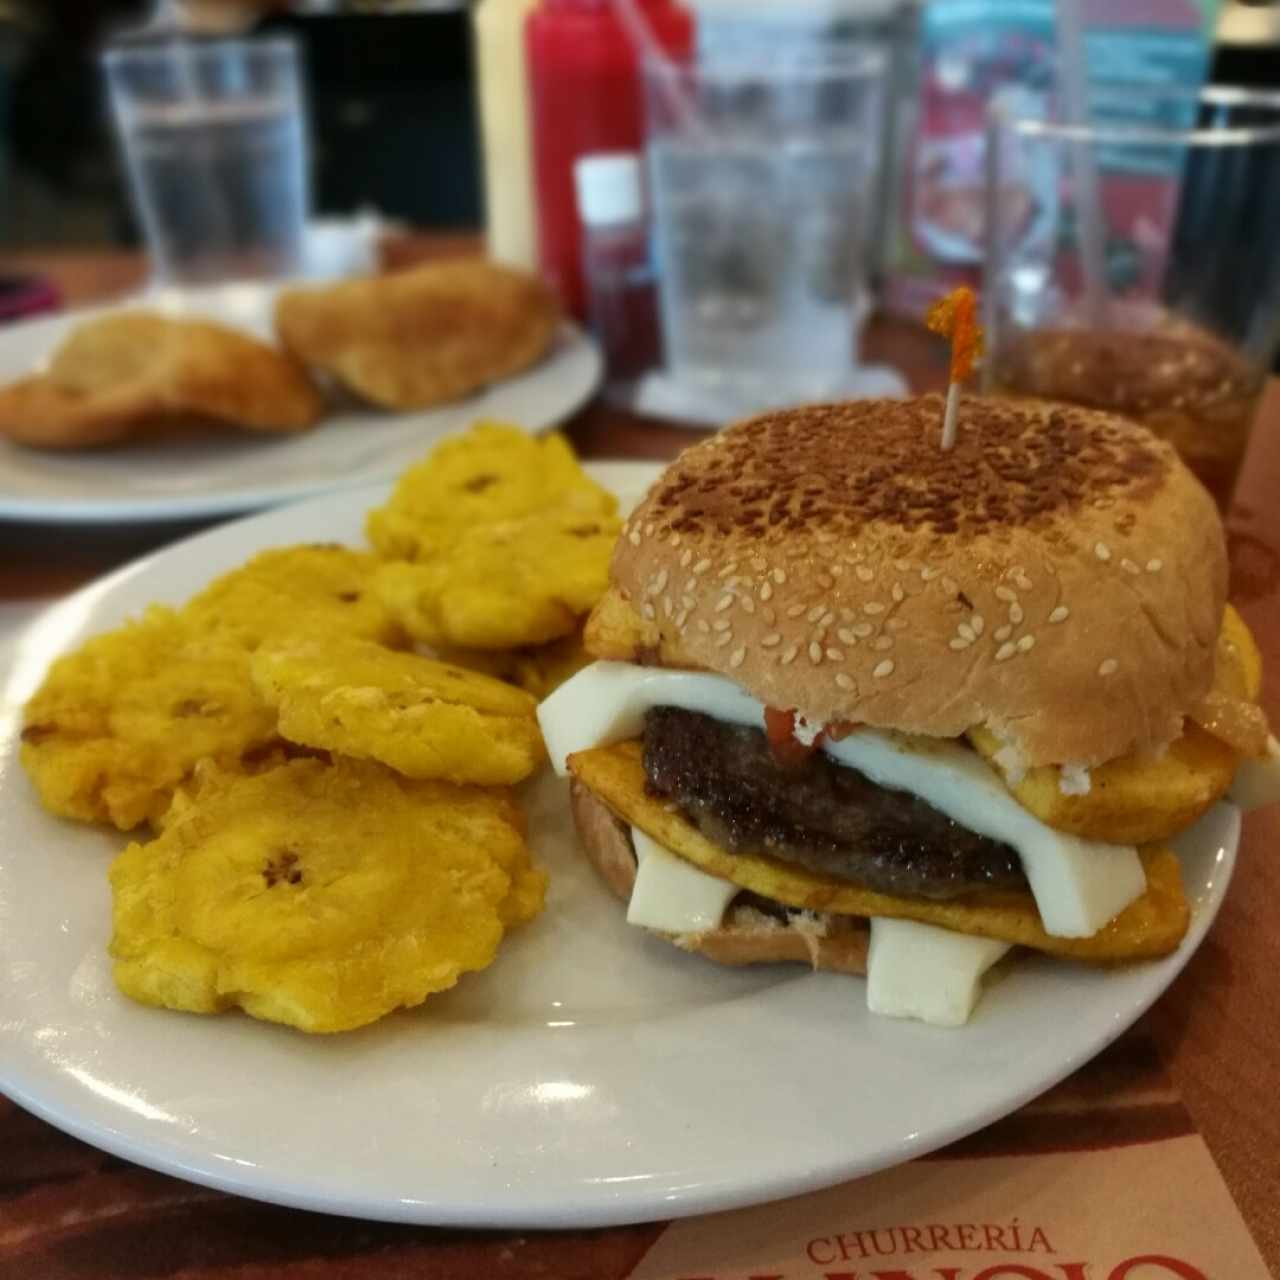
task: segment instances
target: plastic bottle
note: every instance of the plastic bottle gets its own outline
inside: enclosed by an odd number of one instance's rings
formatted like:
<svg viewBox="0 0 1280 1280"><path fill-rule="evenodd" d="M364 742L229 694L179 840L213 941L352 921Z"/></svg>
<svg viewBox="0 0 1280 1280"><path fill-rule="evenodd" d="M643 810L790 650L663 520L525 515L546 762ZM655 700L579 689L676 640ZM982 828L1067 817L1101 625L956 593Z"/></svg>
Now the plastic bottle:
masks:
<svg viewBox="0 0 1280 1280"><path fill-rule="evenodd" d="M638 53L611 0L541 0L529 16L526 29L540 268L573 314L585 315L585 300L581 264L581 230L576 205L572 165L582 155L605 152L639 152L643 141L643 106ZM693 46L693 18L677 0L629 0L646 22L657 45L672 59L687 60Z"/></svg>
<svg viewBox="0 0 1280 1280"><path fill-rule="evenodd" d="M594 154L577 159L574 170L578 212L582 225L582 258L589 319L604 354L606 377L605 395L616 403L630 404L639 378L660 362L659 322L655 283L649 247L640 158L635 152Z"/></svg>
<svg viewBox="0 0 1280 1280"><path fill-rule="evenodd" d="M487 250L491 258L531 270L537 268L537 241L524 31L525 21L536 0L482 0L473 13L477 83L483 146Z"/></svg>

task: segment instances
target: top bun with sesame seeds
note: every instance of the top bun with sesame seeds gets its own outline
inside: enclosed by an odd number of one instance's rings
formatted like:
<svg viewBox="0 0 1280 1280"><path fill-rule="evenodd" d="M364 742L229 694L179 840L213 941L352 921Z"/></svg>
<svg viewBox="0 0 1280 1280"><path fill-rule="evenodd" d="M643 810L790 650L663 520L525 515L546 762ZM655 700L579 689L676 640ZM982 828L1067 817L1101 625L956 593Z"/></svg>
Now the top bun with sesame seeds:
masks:
<svg viewBox="0 0 1280 1280"><path fill-rule="evenodd" d="M1184 716L1209 690L1226 595L1227 564L1223 531L1211 497L1162 440L1123 418L1058 404L965 398L953 450L939 449L943 401L930 397L792 408L751 418L686 451L668 468L624 527L612 564L612 582L661 641L661 652L730 677L767 706L797 710L812 721L852 721L914 734L953 738L981 724L1011 744L1028 764L1097 764L1133 751L1159 748L1182 732Z"/></svg>

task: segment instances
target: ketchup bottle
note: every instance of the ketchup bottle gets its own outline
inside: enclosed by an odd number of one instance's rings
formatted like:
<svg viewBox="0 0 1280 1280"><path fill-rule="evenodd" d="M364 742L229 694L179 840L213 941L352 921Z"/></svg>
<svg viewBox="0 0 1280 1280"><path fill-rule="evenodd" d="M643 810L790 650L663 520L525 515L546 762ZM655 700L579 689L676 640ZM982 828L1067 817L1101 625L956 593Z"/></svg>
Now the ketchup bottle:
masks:
<svg viewBox="0 0 1280 1280"><path fill-rule="evenodd" d="M587 308L581 267L582 233L576 206L573 167L579 157L590 153L640 151L644 143L643 100L638 53L611 0L542 0L527 18L526 33L537 210L539 266L570 312L583 318ZM675 61L687 60L693 47L693 19L677 0L631 0L648 24L658 45Z"/></svg>

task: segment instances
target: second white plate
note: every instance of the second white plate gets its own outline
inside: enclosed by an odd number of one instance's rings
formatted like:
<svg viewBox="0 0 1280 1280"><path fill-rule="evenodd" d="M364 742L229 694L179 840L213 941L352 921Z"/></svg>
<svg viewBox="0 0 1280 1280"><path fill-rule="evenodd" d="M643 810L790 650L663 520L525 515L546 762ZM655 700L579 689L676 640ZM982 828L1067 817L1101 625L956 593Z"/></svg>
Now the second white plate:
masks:
<svg viewBox="0 0 1280 1280"><path fill-rule="evenodd" d="M0 438L0 518L83 522L199 518L252 510L391 475L423 456L438 439L482 417L504 419L536 432L562 421L590 397L600 380L601 362L596 346L576 325L564 324L549 355L533 368L458 402L429 410L400 414L362 407L335 408L314 430L297 435L271 437L232 430L191 440L157 441L106 449L60 452L25 449ZM74 312L0 329L0 384L16 379L39 367L71 328L95 316L134 305L211 318L272 341L271 313L279 286L251 283L147 295L114 306Z"/></svg>

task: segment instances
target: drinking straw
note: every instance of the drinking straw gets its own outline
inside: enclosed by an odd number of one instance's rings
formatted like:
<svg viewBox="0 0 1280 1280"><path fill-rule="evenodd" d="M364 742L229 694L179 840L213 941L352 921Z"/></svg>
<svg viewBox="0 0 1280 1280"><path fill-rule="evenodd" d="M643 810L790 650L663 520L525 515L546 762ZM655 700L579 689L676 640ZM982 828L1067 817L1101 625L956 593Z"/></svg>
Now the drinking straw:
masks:
<svg viewBox="0 0 1280 1280"><path fill-rule="evenodd" d="M1056 0L1059 84L1065 118L1075 131L1070 146L1076 189L1077 225L1081 249L1086 316L1091 328L1103 327L1107 305L1101 199L1096 163L1086 131L1089 124L1087 88L1087 66L1085 58L1080 0Z"/></svg>
<svg viewBox="0 0 1280 1280"><path fill-rule="evenodd" d="M707 131L695 105L681 84L678 65L668 56L656 37L648 20L634 0L614 0L614 8L623 26L640 56L641 63L649 62L655 69L655 81L673 112L681 128L698 135L704 135Z"/></svg>

